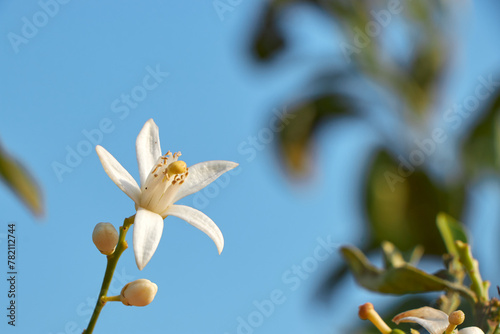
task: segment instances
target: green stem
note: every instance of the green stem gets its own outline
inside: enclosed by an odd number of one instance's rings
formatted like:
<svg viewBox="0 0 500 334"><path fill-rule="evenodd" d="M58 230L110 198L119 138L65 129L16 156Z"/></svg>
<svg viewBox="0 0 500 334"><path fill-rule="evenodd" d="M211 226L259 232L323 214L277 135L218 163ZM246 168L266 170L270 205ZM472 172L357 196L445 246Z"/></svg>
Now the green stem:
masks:
<svg viewBox="0 0 500 334"><path fill-rule="evenodd" d="M487 283L482 280L479 270L478 261L473 258L470 247L469 245L460 241L456 241L455 244L457 246L457 250L459 254L460 260L466 270L471 281L471 290L476 293L480 302L487 302L489 298L488 297Z"/></svg>
<svg viewBox="0 0 500 334"><path fill-rule="evenodd" d="M128 248L128 245L125 239L126 234L130 226L134 223L135 215L129 217L124 220L124 224L120 228L119 240L115 250L113 254L107 256L107 265L101 288L97 302L94 311L87 327L82 334L91 334L93 331L98 318L100 313L102 309L106 303L106 295L108 291L116 266L119 259L124 250Z"/></svg>
<svg viewBox="0 0 500 334"><path fill-rule="evenodd" d="M119 295L117 295L115 296L106 297L102 300L105 300L105 302L114 301L121 301L121 296Z"/></svg>

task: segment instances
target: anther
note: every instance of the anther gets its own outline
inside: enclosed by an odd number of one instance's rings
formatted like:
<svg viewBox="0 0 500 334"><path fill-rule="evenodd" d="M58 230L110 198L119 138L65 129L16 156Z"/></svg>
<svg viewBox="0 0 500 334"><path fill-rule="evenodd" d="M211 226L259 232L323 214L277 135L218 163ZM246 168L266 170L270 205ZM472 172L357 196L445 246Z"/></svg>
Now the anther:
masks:
<svg viewBox="0 0 500 334"><path fill-rule="evenodd" d="M152 174L156 173L156 172L161 166L162 165L157 165L156 167L155 165L154 171L153 169Z"/></svg>

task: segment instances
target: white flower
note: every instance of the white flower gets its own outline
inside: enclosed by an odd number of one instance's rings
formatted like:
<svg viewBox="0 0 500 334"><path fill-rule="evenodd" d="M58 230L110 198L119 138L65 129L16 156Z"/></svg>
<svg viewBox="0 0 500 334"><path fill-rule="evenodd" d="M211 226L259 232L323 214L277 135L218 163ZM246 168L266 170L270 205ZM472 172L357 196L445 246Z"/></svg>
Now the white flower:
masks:
<svg viewBox="0 0 500 334"><path fill-rule="evenodd" d="M207 234L215 243L220 255L224 245L222 233L217 226L208 216L193 208L187 206L172 204L177 201L204 188L224 173L239 165L229 161L209 161L196 164L188 168L183 161L178 161L180 153L172 154L168 152L162 157L157 124L151 119L145 123L136 140L136 149L140 179L140 187L134 179L127 171L109 152L99 145L95 148L105 171L118 187L128 195L135 203L137 211L134 224L133 241L134 254L138 268L142 270L150 260L156 249L160 240L163 229L163 219L170 215L179 217Z"/></svg>
<svg viewBox="0 0 500 334"><path fill-rule="evenodd" d="M462 311L454 312L449 316L444 312L427 306L421 308L410 310L399 314L392 319L397 324L404 322L416 323L423 327L431 334L441 334L445 332L450 325L450 318L455 314L461 313ZM459 334L485 334L479 327L467 327L458 331ZM453 319L452 322L455 326L462 323L464 321L463 312L460 320Z"/></svg>
<svg viewBox="0 0 500 334"><path fill-rule="evenodd" d="M474 327L469 327L459 330L459 334L484 334L484 333L480 328L473 326Z"/></svg>

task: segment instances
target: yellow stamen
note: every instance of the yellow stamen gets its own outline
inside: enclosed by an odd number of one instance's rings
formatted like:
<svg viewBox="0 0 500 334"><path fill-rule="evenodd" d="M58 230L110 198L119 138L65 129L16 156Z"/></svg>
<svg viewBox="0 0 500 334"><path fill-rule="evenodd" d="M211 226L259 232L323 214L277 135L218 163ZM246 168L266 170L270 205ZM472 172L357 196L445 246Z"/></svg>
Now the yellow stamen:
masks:
<svg viewBox="0 0 500 334"><path fill-rule="evenodd" d="M453 312L448 316L449 325L445 332L445 334L449 334L453 333L453 332L457 326L463 323L465 319L465 315L462 311L458 310L458 311Z"/></svg>
<svg viewBox="0 0 500 334"><path fill-rule="evenodd" d="M369 303L365 303L359 307L359 312L358 314L361 320L370 320L377 328L380 332L384 334L388 334L392 332L392 329L388 326L374 309L373 304Z"/></svg>
<svg viewBox="0 0 500 334"><path fill-rule="evenodd" d="M162 167L161 166L159 163L158 166L157 164L152 172L152 174L155 174L158 169ZM156 178L156 175L155 176Z"/></svg>
<svg viewBox="0 0 500 334"><path fill-rule="evenodd" d="M167 172L170 177L171 176L185 173L187 170L187 166L185 162L183 161L176 161L167 166Z"/></svg>

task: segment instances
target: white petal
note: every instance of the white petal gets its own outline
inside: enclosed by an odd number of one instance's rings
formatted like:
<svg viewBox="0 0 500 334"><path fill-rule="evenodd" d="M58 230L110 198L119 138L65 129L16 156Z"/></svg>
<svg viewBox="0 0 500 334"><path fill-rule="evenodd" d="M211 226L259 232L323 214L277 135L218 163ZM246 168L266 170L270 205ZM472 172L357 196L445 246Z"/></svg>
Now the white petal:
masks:
<svg viewBox="0 0 500 334"><path fill-rule="evenodd" d="M214 181L224 173L238 166L238 163L227 161L217 160L219 161L210 161L199 163L189 167L189 173L185 181L174 198L173 203L185 197L202 189Z"/></svg>
<svg viewBox="0 0 500 334"><path fill-rule="evenodd" d="M391 320L397 324L403 322L407 322L416 323L423 327L431 334L442 334L447 328L449 324L448 319L448 315L442 311L427 306L421 308L410 310L399 314Z"/></svg>
<svg viewBox="0 0 500 334"><path fill-rule="evenodd" d="M209 236L214 242L218 250L219 254L222 252L224 245L224 241L223 236L220 230L214 222L207 216L203 213L193 208L187 206L181 205L171 205L167 210L163 216L168 215L175 216L184 220L190 224L197 228Z"/></svg>
<svg viewBox="0 0 500 334"><path fill-rule="evenodd" d="M157 248L163 231L163 220L161 216L143 208L139 207L135 216L133 236L133 245L136 263L140 271L142 270L150 260Z"/></svg>
<svg viewBox="0 0 500 334"><path fill-rule="evenodd" d="M137 183L134 179L122 165L105 149L102 146L98 145L96 147L96 151L103 167L108 176L112 179L114 183L132 199L136 204L140 204L140 199L141 191Z"/></svg>
<svg viewBox="0 0 500 334"><path fill-rule="evenodd" d="M145 124L139 134L136 140L136 152L139 170L141 188L144 185L146 180L154 165L162 154L161 153L161 149L159 135L159 130L153 119L149 119Z"/></svg>
<svg viewBox="0 0 500 334"><path fill-rule="evenodd" d="M469 327L459 330L459 334L484 334L484 333L480 328L476 327Z"/></svg>

